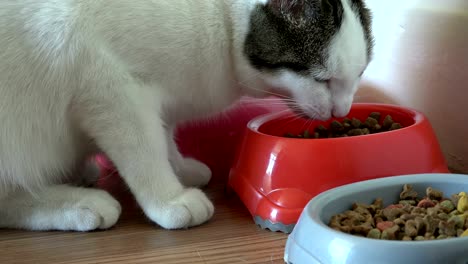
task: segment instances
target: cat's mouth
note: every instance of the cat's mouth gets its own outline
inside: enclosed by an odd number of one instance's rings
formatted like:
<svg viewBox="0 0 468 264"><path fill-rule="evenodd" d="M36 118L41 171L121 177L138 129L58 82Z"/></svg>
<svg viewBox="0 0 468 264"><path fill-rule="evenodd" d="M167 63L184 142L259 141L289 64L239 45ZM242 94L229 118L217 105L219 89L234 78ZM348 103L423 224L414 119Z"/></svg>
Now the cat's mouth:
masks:
<svg viewBox="0 0 468 264"><path fill-rule="evenodd" d="M331 118L331 113L316 111L317 109L305 107L295 99L292 93L287 89L282 88L278 87L269 87L269 93L283 101L286 106L296 115L299 117L310 119L319 120L326 120Z"/></svg>
<svg viewBox="0 0 468 264"><path fill-rule="evenodd" d="M290 110L294 113L299 117L305 118L313 120L317 120L324 121L328 120L333 117L332 111L328 111L324 109L317 109L313 107L303 106L297 103L293 102L286 102L286 104Z"/></svg>

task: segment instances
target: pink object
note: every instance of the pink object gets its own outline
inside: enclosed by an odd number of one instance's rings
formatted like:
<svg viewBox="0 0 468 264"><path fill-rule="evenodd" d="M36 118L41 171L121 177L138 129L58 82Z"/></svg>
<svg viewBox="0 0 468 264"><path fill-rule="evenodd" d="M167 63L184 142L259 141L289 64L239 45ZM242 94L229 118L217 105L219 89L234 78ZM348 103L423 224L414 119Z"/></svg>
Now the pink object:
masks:
<svg viewBox="0 0 468 264"><path fill-rule="evenodd" d="M383 231L394 226L394 222L390 221L385 221L377 223L377 228L381 231Z"/></svg>

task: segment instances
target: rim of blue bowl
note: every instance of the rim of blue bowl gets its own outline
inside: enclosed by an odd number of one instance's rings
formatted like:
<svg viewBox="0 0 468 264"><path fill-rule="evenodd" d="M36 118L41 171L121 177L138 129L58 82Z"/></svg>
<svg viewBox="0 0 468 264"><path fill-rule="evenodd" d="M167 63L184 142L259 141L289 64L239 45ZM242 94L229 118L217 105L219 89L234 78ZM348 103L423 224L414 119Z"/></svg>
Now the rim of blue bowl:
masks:
<svg viewBox="0 0 468 264"><path fill-rule="evenodd" d="M421 173L419 174L413 174L393 176L356 182L340 186L326 191L314 197L308 204L304 210L306 215L310 217L312 224L315 228L319 228L327 231L333 233L334 237L361 243L365 243L372 242L375 246L396 245L401 245L407 247L417 247L432 246L464 243L468 242L468 237L459 237L435 240L412 241L392 240L385 240L375 239L357 236L335 230L330 227L320 219L322 210L327 203L325 201L332 199L336 199L337 195L351 195L354 193L370 190L376 186L382 186L405 182L409 184L431 182L449 182L460 183L461 180L468 184L468 174L436 173ZM312 214L309 212L316 212L318 213Z"/></svg>

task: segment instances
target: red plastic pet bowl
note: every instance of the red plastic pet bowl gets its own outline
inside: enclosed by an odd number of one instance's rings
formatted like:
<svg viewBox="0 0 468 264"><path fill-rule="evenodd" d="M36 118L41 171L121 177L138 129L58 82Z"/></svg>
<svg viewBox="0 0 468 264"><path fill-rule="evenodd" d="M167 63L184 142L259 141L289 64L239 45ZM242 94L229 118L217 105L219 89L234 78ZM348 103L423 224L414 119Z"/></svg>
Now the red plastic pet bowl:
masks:
<svg viewBox="0 0 468 264"><path fill-rule="evenodd" d="M348 118L355 117L364 121L371 112L380 112L383 118L388 114L405 127L398 130L360 136L320 139L287 138L282 136L288 133L298 134L307 129L312 130L320 124L328 127L332 120L324 121L313 121L295 116L290 113L282 112L259 116L248 123L246 131L234 160L229 177L229 185L240 198L250 212L257 224L273 231L291 232L305 206L313 197L326 190L346 184L365 180L406 174L429 173L449 173L447 165L432 127L426 117L418 111L394 105L372 104L360 104L353 105Z"/></svg>

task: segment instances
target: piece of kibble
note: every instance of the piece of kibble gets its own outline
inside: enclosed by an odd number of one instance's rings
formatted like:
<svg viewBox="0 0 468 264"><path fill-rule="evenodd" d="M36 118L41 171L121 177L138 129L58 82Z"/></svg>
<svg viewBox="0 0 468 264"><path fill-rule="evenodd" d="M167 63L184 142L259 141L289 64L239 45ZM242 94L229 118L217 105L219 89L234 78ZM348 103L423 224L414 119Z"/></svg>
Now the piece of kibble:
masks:
<svg viewBox="0 0 468 264"><path fill-rule="evenodd" d="M416 221L414 220L407 220L404 227L404 231L405 235L412 237L416 236L417 235L419 230L417 229L416 225Z"/></svg>
<svg viewBox="0 0 468 264"><path fill-rule="evenodd" d="M427 187L426 190L426 194L429 199L434 200L441 200L443 197L443 192L440 191L432 188L433 187Z"/></svg>
<svg viewBox="0 0 468 264"><path fill-rule="evenodd" d="M467 229L459 236L464 237L468 236L468 229Z"/></svg>
<svg viewBox="0 0 468 264"><path fill-rule="evenodd" d="M382 232L381 237L381 239L391 240L395 240L397 238L398 234L398 233L400 229L398 225L394 225L393 227L388 228Z"/></svg>
<svg viewBox="0 0 468 264"><path fill-rule="evenodd" d="M431 207L426 209L428 215L433 216L435 216L439 214L440 209L436 207Z"/></svg>
<svg viewBox="0 0 468 264"><path fill-rule="evenodd" d="M363 134L363 135L367 135L370 134L370 130L368 128L365 128L361 129L361 130Z"/></svg>
<svg viewBox="0 0 468 264"><path fill-rule="evenodd" d="M382 128L387 129L389 129L392 125L393 124L393 120L391 116L389 115L387 115L384 119L382 126Z"/></svg>
<svg viewBox="0 0 468 264"><path fill-rule="evenodd" d="M417 236L413 239L416 241L422 241L427 239L423 236Z"/></svg>
<svg viewBox="0 0 468 264"><path fill-rule="evenodd" d="M400 217L400 219L405 220L403 221L413 220L415 219L417 215L416 214L406 213L404 215L403 213Z"/></svg>
<svg viewBox="0 0 468 264"><path fill-rule="evenodd" d="M360 234L364 235L368 234L368 232L372 229L373 229L372 225L369 223L362 223L364 224L357 225L352 227L351 231L356 234Z"/></svg>
<svg viewBox="0 0 468 264"><path fill-rule="evenodd" d="M457 205L459 200L459 195L457 194L452 194L450 198L450 199L454 205Z"/></svg>
<svg viewBox="0 0 468 264"><path fill-rule="evenodd" d="M400 204L392 204L386 207L386 209L403 208L404 205Z"/></svg>
<svg viewBox="0 0 468 264"><path fill-rule="evenodd" d="M425 209L427 208L416 207L412 207L411 210L411 214L425 214L429 212L427 211L431 209L429 208Z"/></svg>
<svg viewBox="0 0 468 264"><path fill-rule="evenodd" d="M461 192L458 194L459 198L457 206L457 210L461 213L468 211L468 197L466 193L465 192Z"/></svg>
<svg viewBox="0 0 468 264"><path fill-rule="evenodd" d="M438 229L440 220L429 216L427 215L426 214L423 218L424 223L425 221L426 232L429 232L434 234L437 229Z"/></svg>
<svg viewBox="0 0 468 264"><path fill-rule="evenodd" d="M398 204L407 205L416 205L416 201L414 200L402 200L398 202L400 203Z"/></svg>
<svg viewBox="0 0 468 264"><path fill-rule="evenodd" d="M426 240L434 240L435 238L435 237L432 233L426 232L424 236Z"/></svg>
<svg viewBox="0 0 468 264"><path fill-rule="evenodd" d="M393 221L393 222L397 225L401 226L405 224L405 220L401 219L402 218L398 218Z"/></svg>
<svg viewBox="0 0 468 264"><path fill-rule="evenodd" d="M402 240L405 241L412 241L412 238L409 236L403 236Z"/></svg>
<svg viewBox="0 0 468 264"><path fill-rule="evenodd" d="M438 218L445 221L449 219L450 217L452 217L447 214L443 212L438 214L437 213Z"/></svg>
<svg viewBox="0 0 468 264"><path fill-rule="evenodd" d="M450 216L455 215L461 214L462 213L458 212L458 210L454 210L449 213Z"/></svg>
<svg viewBox="0 0 468 264"><path fill-rule="evenodd" d="M378 120L375 119L371 117L368 117L365 122L366 126L373 129L373 127L374 129L377 124L378 126Z"/></svg>
<svg viewBox="0 0 468 264"><path fill-rule="evenodd" d="M382 209L383 207L383 200L382 198L378 198L376 199L375 199L371 206L374 210L378 209Z"/></svg>
<svg viewBox="0 0 468 264"><path fill-rule="evenodd" d="M333 132L340 132L344 130L344 126L339 122L335 120L331 122L330 127Z"/></svg>
<svg viewBox="0 0 468 264"><path fill-rule="evenodd" d="M373 228L375 229L371 229L367 235L368 238L380 239L381 235L381 231L379 229Z"/></svg>
<svg viewBox="0 0 468 264"><path fill-rule="evenodd" d="M403 186L403 190L400 194L400 199L405 200L413 200L417 198L418 197L418 193L413 189L412 185L406 184Z"/></svg>
<svg viewBox="0 0 468 264"><path fill-rule="evenodd" d="M418 207L427 208L436 206L435 205L435 204L432 200L428 199L424 199L420 201L417 206Z"/></svg>
<svg viewBox="0 0 468 264"><path fill-rule="evenodd" d="M306 138L310 138L310 134L309 130L305 130L303 133L303 137Z"/></svg>
<svg viewBox="0 0 468 264"><path fill-rule="evenodd" d="M445 212L448 213L454 211L455 207L455 206L452 202L451 200L445 200L439 203L439 207Z"/></svg>
<svg viewBox="0 0 468 264"><path fill-rule="evenodd" d="M328 130L325 126L321 125L320 125L316 127L314 132L317 132L318 133L320 137L325 136L329 135L328 134Z"/></svg>
<svg viewBox="0 0 468 264"><path fill-rule="evenodd" d="M446 221L443 221L439 222L439 232L440 234L444 234L448 236L455 236L456 234L455 222Z"/></svg>
<svg viewBox="0 0 468 264"><path fill-rule="evenodd" d="M393 123L389 129L390 131L393 130L401 129L402 128L401 124L397 123Z"/></svg>
<svg viewBox="0 0 468 264"><path fill-rule="evenodd" d="M377 228L381 231L383 231L394 226L395 224L394 222L390 221L385 221L381 222L377 224Z"/></svg>
<svg viewBox="0 0 468 264"><path fill-rule="evenodd" d="M357 129L352 129L348 131L347 135L350 136L355 136L364 135L363 131L361 129L355 128Z"/></svg>
<svg viewBox="0 0 468 264"><path fill-rule="evenodd" d="M468 229L468 220L465 220L465 227L463 228ZM467 218L466 216L465 218Z"/></svg>
<svg viewBox="0 0 468 264"><path fill-rule="evenodd" d="M463 227L465 223L465 217L462 215L455 215L453 216L452 216L446 221L450 222L454 222L455 224L455 228L457 228L458 229Z"/></svg>
<svg viewBox="0 0 468 264"><path fill-rule="evenodd" d="M352 127L356 128L360 128L362 126L362 122L358 119L357 118L353 118L351 121L351 123Z"/></svg>
<svg viewBox="0 0 468 264"><path fill-rule="evenodd" d="M395 219L399 217L403 214L404 214L404 210L401 208L386 208L382 210L383 217L384 215L389 221L393 221Z"/></svg>
<svg viewBox="0 0 468 264"><path fill-rule="evenodd" d="M373 113L369 114L369 117L371 117L376 120L379 121L381 116L381 113L379 112L372 112Z"/></svg>

